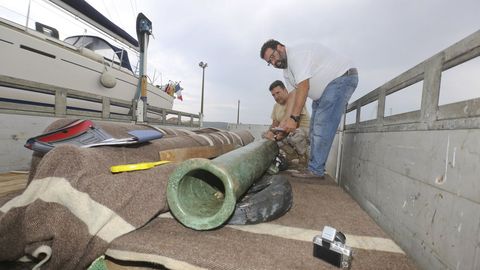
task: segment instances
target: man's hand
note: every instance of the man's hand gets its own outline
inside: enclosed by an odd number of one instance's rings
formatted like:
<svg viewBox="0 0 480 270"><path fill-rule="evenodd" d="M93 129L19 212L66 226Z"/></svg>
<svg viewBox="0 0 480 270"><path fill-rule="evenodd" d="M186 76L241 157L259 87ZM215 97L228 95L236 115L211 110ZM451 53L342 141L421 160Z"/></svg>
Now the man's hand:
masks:
<svg viewBox="0 0 480 270"><path fill-rule="evenodd" d="M274 140L276 141L280 141L284 139L286 137L287 133L283 132L277 132L274 136Z"/></svg>
<svg viewBox="0 0 480 270"><path fill-rule="evenodd" d="M275 134L271 131L269 131L265 133L264 138L271 140L275 140Z"/></svg>
<svg viewBox="0 0 480 270"><path fill-rule="evenodd" d="M268 140L280 141L284 139L288 134L283 129L279 129L278 127L271 129L263 135L263 138L270 139Z"/></svg>
<svg viewBox="0 0 480 270"><path fill-rule="evenodd" d="M284 120L280 123L279 127L282 128L288 133L295 131L297 127L297 123L291 118L287 118L289 119Z"/></svg>

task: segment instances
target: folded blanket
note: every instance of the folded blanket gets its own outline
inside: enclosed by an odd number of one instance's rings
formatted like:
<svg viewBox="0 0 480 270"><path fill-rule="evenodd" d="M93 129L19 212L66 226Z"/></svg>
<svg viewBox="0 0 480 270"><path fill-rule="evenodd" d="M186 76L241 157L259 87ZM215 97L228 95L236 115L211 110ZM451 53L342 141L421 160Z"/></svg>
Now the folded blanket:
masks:
<svg viewBox="0 0 480 270"><path fill-rule="evenodd" d="M84 269L96 258L105 252L110 242L118 237L143 226L159 214L168 211L165 194L168 177L175 167L177 163L170 163L147 170L116 174L110 173L109 168L114 165L143 162L159 161L159 151L180 148L232 144L241 146L254 140L247 130L235 133L213 130L207 132L204 130L194 131L167 129L161 128L164 138L137 145L123 146L103 146L91 148L83 148L67 144L59 145L44 155L35 152L33 158L29 185L22 194L10 200L0 207L0 261L26 261L35 257L48 256L42 269ZM151 127L136 125L96 123L116 138L126 137L131 130L151 129ZM46 131L65 125L65 120L53 123Z"/></svg>

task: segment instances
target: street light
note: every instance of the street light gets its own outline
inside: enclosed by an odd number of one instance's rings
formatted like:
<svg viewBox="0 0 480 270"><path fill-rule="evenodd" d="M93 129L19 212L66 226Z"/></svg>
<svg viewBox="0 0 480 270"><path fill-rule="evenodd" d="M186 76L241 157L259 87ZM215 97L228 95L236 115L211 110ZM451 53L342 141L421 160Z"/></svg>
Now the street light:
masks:
<svg viewBox="0 0 480 270"><path fill-rule="evenodd" d="M207 67L207 63L202 61L199 64L199 65L202 69L202 84L201 101L201 109L200 116L201 126L203 122L203 115L204 109L203 111L204 101L204 86L205 68Z"/></svg>
<svg viewBox="0 0 480 270"><path fill-rule="evenodd" d="M240 106L240 100L238 100L237 113L237 125L239 125L239 120Z"/></svg>

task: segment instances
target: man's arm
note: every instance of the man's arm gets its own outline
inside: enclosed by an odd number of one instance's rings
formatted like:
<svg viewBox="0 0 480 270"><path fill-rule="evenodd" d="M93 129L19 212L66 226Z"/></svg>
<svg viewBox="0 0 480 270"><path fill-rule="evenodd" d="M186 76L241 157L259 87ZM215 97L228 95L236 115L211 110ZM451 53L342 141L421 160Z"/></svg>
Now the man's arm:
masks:
<svg viewBox="0 0 480 270"><path fill-rule="evenodd" d="M292 114L294 106L296 94L296 89L293 90L293 91L289 93L287 101L285 108L285 114L283 120L282 118L282 123L278 124L280 125L288 120ZM299 123L298 122L296 128L300 127L299 126Z"/></svg>
<svg viewBox="0 0 480 270"><path fill-rule="evenodd" d="M280 127L284 128L288 132L293 132L297 127L298 123L293 120L290 116L292 115L296 116L300 116L300 115L305 104L309 89L309 79L306 79L298 84L296 89L291 92L287 101L285 117L280 124Z"/></svg>

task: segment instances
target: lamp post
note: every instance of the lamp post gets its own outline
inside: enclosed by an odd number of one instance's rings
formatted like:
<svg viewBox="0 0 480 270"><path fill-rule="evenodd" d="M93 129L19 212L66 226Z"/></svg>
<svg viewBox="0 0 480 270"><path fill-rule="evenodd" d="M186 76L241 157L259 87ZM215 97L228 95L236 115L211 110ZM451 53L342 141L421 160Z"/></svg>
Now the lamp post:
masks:
<svg viewBox="0 0 480 270"><path fill-rule="evenodd" d="M204 86L205 68L207 67L207 63L202 61L199 64L199 65L202 69L202 86L201 99L201 103L200 120L200 126L203 126L203 122L204 110L203 111L204 103Z"/></svg>
<svg viewBox="0 0 480 270"><path fill-rule="evenodd" d="M237 113L237 125L239 125L239 120L240 106L240 100L238 100Z"/></svg>

